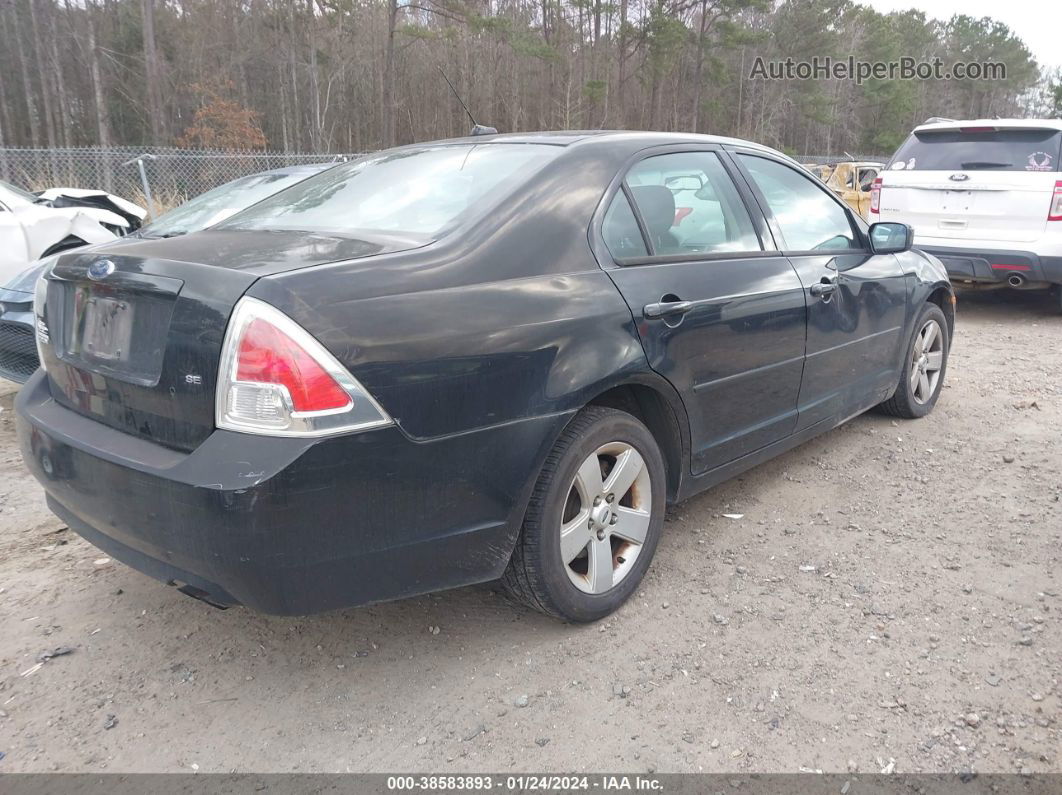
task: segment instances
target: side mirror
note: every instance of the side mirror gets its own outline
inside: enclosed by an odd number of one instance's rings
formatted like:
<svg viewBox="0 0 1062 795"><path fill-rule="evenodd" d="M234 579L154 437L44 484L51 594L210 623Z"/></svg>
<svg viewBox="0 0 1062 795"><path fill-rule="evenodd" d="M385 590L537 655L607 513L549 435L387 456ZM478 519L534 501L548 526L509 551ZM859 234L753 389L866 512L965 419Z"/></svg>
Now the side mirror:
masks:
<svg viewBox="0 0 1062 795"><path fill-rule="evenodd" d="M912 227L903 223L881 222L870 225L869 234L871 249L874 254L885 254L906 252L912 248L914 240L914 231Z"/></svg>

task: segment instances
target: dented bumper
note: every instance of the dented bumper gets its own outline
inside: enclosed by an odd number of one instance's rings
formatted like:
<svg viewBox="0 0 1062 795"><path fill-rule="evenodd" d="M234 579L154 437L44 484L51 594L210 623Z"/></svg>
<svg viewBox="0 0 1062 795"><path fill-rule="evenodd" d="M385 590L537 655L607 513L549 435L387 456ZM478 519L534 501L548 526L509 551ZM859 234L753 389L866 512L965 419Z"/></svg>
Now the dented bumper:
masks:
<svg viewBox="0 0 1062 795"><path fill-rule="evenodd" d="M172 450L112 429L60 406L51 398L44 373L38 371L21 391L16 403L18 437L25 461L46 491L49 507L73 529L112 557L160 580L190 586L213 602L244 605L269 614L297 615L386 600L494 579L504 572L540 460L565 417L545 417L430 441L413 441L397 427L318 440L270 438L217 430L191 453Z"/></svg>

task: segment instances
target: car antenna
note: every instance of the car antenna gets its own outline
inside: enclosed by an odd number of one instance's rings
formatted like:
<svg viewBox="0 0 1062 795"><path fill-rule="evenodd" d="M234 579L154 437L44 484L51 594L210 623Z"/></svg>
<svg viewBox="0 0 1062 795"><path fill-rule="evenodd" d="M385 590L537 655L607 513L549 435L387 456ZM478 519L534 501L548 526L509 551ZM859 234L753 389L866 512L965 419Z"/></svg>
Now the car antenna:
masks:
<svg viewBox="0 0 1062 795"><path fill-rule="evenodd" d="M497 134L498 130L493 127L478 124L452 83L446 75L441 67L437 67L440 73L455 97L471 121L473 126L470 133L471 136Z"/></svg>

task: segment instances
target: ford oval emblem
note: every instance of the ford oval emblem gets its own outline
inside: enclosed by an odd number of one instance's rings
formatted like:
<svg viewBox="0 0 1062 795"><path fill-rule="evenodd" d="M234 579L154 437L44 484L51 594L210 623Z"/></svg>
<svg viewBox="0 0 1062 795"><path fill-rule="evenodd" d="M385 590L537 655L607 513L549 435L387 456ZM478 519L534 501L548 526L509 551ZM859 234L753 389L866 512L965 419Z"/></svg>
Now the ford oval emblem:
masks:
<svg viewBox="0 0 1062 795"><path fill-rule="evenodd" d="M965 181L969 180L969 175L964 173L957 173L950 175L949 179L958 182Z"/></svg>
<svg viewBox="0 0 1062 795"><path fill-rule="evenodd" d="M115 270L116 266L114 262L108 259L103 259L94 262L88 269L88 277L94 280L101 280L112 274Z"/></svg>

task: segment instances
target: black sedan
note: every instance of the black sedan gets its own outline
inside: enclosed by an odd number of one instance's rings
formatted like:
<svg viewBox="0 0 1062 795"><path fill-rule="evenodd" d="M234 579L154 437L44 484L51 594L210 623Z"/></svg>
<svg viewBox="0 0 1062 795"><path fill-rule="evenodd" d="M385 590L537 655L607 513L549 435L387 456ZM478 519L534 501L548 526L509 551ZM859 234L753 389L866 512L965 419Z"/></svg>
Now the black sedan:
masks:
<svg viewBox="0 0 1062 795"><path fill-rule="evenodd" d="M407 146L338 166L289 188L205 231L175 239L141 240L62 256L38 286L34 312L42 365L16 401L24 459L44 486L51 509L85 538L119 560L214 604L241 604L274 614L302 614L498 579L519 601L569 621L595 621L616 609L639 586L661 535L665 504L687 498L876 406L898 417L921 418L941 394L954 318L954 296L940 261L911 249L912 230L903 224L866 224L808 172L783 155L752 143L706 136L622 132L496 135Z"/></svg>

